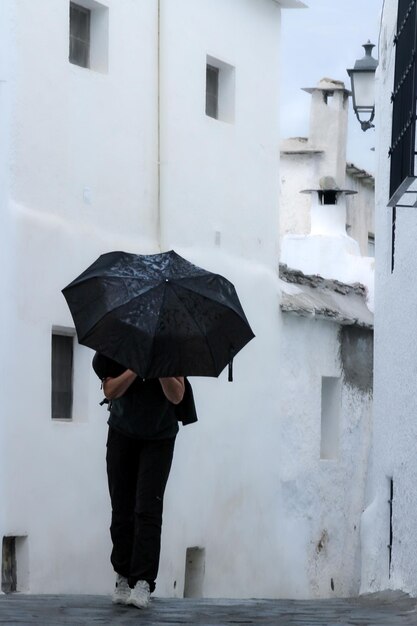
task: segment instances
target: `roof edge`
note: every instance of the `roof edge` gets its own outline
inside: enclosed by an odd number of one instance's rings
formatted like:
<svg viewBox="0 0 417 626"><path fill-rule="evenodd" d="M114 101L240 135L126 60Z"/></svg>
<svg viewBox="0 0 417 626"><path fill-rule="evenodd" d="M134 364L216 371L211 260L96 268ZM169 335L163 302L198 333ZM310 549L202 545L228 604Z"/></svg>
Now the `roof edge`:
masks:
<svg viewBox="0 0 417 626"><path fill-rule="evenodd" d="M300 0L273 0L282 8L307 8L309 7L305 3Z"/></svg>
<svg viewBox="0 0 417 626"><path fill-rule="evenodd" d="M336 279L327 279L317 274L306 274L302 271L291 267L284 263L279 263L279 278L288 283L299 285L303 285L330 290L343 295L354 294L366 298L367 290L366 286L359 282L349 283L342 282Z"/></svg>

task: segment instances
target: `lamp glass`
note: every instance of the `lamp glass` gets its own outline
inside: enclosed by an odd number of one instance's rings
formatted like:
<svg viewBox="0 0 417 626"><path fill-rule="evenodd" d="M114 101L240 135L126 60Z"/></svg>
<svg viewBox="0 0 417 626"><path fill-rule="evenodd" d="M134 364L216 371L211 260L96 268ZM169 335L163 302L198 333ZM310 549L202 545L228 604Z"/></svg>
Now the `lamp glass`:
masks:
<svg viewBox="0 0 417 626"><path fill-rule="evenodd" d="M354 97L354 106L360 110L362 109L371 110L375 107L375 81L374 79L375 71L357 71L359 72L352 71L352 85Z"/></svg>

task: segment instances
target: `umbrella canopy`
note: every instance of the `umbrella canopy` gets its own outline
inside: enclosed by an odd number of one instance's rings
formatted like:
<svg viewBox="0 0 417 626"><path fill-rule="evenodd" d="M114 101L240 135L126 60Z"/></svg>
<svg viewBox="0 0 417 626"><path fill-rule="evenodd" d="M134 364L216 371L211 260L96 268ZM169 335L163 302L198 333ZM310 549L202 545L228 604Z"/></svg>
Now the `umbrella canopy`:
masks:
<svg viewBox="0 0 417 626"><path fill-rule="evenodd" d="M79 342L111 358L144 378L176 376L218 376L224 368L254 335L246 318L233 285L225 278L196 266L174 252L149 255L138 255L122 252L112 252L102 255L78 277L62 290L73 317Z"/></svg>

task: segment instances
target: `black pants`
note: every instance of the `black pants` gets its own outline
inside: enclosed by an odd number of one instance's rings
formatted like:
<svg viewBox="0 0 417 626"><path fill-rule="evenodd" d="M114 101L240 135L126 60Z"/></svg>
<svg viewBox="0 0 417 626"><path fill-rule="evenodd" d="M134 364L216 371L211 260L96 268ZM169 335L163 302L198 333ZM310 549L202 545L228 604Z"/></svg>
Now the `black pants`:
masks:
<svg viewBox="0 0 417 626"><path fill-rule="evenodd" d="M151 593L154 589L159 565L163 504L163 497L171 466L175 442L175 438L155 440L143 440L127 437L109 427L106 458L108 480L112 509L112 516L110 529L113 546L111 561L116 572L128 579L129 585L133 588L138 580L145 580L149 582Z"/></svg>

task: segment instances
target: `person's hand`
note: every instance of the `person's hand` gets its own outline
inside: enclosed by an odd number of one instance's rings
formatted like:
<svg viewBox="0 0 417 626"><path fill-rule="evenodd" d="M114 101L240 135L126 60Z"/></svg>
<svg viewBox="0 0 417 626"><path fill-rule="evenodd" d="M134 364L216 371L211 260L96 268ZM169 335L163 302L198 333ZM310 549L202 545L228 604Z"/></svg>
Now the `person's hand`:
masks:
<svg viewBox="0 0 417 626"><path fill-rule="evenodd" d="M182 401L184 394L185 390L185 386L184 377L167 377L165 378L159 378L160 383L163 391L166 397L170 402L174 404L178 404Z"/></svg>
<svg viewBox="0 0 417 626"><path fill-rule="evenodd" d="M121 397L137 377L137 375L131 370L127 368L120 376L116 377L108 377L103 380L103 390L105 397L109 400L113 400Z"/></svg>

